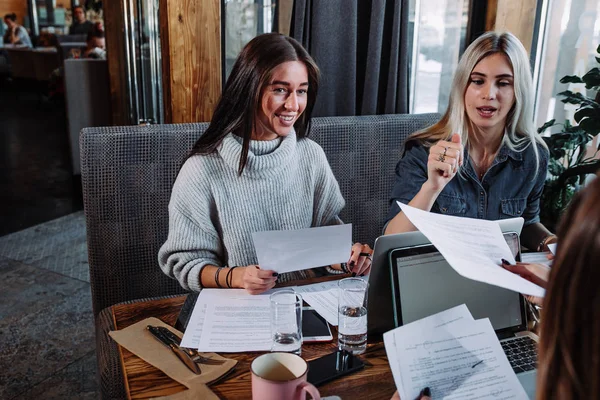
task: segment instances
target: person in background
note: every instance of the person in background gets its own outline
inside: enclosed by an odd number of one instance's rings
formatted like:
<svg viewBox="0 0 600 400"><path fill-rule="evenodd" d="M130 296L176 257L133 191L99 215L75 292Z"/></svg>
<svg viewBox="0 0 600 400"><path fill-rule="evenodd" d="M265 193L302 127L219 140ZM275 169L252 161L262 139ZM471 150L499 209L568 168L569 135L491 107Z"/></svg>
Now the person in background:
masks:
<svg viewBox="0 0 600 400"><path fill-rule="evenodd" d="M3 37L4 44L20 45L27 47L32 47L32 43L28 33L25 28L17 23L17 17L15 13L11 13L4 16L4 21L8 28Z"/></svg>
<svg viewBox="0 0 600 400"><path fill-rule="evenodd" d="M385 230L386 234L411 231L416 229L400 210L396 200L426 211L450 215L493 220L523 216L525 222L520 243L532 250L547 250L547 245L556 241L556 237L539 222L540 200L546 178L548 151L533 124L533 111L534 91L527 52L517 38L509 33L488 32L482 35L469 46L461 58L455 74L447 111L435 125L413 134L406 141L404 153L396 168L396 180L391 196L391 206Z"/></svg>
<svg viewBox="0 0 600 400"><path fill-rule="evenodd" d="M102 59L106 59L105 40L105 36L104 31L101 24L94 24L93 29L88 33L86 41L86 48L83 53L83 58Z"/></svg>
<svg viewBox="0 0 600 400"><path fill-rule="evenodd" d="M208 128L195 144L176 179L169 204L169 234L158 255L160 267L169 276L178 280L184 289L196 291L206 288L242 288L253 294L259 294L275 286L276 281L285 282L308 277L305 270L278 275L275 271L260 269L252 238L252 232L309 228L343 223L338 216L345 205L339 187L321 147L308 138L311 116L318 90L319 69L306 50L295 39L276 33L255 36L242 50L233 67ZM371 263L371 248L357 243L352 246L348 263L315 269L314 273L329 274L351 272L356 275L368 274Z"/></svg>
<svg viewBox="0 0 600 400"><path fill-rule="evenodd" d="M83 7L78 5L72 8L72 24L69 29L69 35L80 34L88 34L94 28L94 24L90 21L86 19L85 11Z"/></svg>

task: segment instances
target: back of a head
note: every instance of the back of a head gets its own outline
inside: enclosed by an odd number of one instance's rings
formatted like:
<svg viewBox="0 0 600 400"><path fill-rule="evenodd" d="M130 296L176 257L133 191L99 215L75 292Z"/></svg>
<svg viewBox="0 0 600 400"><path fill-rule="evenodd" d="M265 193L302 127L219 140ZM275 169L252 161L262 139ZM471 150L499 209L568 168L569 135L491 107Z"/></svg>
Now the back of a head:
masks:
<svg viewBox="0 0 600 400"><path fill-rule="evenodd" d="M557 252L553 265L543 309L538 376L538 399L566 399L600 398L600 205L600 178L596 178L577 195L562 218L558 233L559 241Z"/></svg>

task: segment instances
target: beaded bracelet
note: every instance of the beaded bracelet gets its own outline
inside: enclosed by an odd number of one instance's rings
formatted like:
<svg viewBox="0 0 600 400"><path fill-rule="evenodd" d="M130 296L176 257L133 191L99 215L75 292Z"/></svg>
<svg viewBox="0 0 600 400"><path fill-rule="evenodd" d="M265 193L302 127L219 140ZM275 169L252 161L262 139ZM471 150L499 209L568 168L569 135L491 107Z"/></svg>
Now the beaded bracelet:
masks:
<svg viewBox="0 0 600 400"><path fill-rule="evenodd" d="M230 267L227 273L226 278L226 282L227 288L232 288L233 274L233 270L239 266L232 266L234 267Z"/></svg>
<svg viewBox="0 0 600 400"><path fill-rule="evenodd" d="M218 267L218 268L215 273L215 282L218 288L223 288L219 281L219 274L222 269L226 267Z"/></svg>
<svg viewBox="0 0 600 400"><path fill-rule="evenodd" d="M326 271L330 274L334 275L338 275L346 273L348 273L346 265L346 263L341 263L341 270L334 269L331 265L327 266L325 266Z"/></svg>

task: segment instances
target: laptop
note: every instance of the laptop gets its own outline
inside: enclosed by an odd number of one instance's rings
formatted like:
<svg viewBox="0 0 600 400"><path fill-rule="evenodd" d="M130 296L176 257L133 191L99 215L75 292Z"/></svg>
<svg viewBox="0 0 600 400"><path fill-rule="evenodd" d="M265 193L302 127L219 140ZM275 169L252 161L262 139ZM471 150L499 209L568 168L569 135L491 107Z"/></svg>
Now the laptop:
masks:
<svg viewBox="0 0 600 400"><path fill-rule="evenodd" d="M392 294L390 281L389 252L395 249L423 245L431 245L429 241L420 231L411 232L380 236L375 240L372 265L369 278L368 301L368 334L382 334L394 328L394 313L392 301ZM524 221L522 217L498 220L502 232L512 232L520 234ZM519 248L513 249L513 254L517 255Z"/></svg>
<svg viewBox="0 0 600 400"><path fill-rule="evenodd" d="M393 326L397 327L461 304L465 303L475 319L488 317L497 334L514 371L530 398L535 398L536 365L537 359L537 336L526 330L527 324L525 302L522 296L515 292L465 278L452 269L434 246L427 242L415 245L405 245L388 251L387 263L388 283L391 287L393 319ZM505 232L504 237L516 258L519 258L520 243L517 232ZM515 227L504 226L502 230L511 230Z"/></svg>

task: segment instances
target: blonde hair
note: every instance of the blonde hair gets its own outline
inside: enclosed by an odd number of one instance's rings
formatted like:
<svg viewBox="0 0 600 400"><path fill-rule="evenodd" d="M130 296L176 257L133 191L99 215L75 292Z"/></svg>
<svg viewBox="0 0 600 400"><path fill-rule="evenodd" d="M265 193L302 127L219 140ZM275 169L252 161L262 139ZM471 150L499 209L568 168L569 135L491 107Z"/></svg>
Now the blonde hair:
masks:
<svg viewBox="0 0 600 400"><path fill-rule="evenodd" d="M548 148L537 133L533 122L534 106L534 91L528 55L521 42L512 33L487 32L474 41L466 50L459 61L454 77L447 110L440 120L435 124L411 135L407 140L419 140L426 146L430 146L439 140L449 140L454 132L460 134L464 146L468 147L471 122L466 113L464 98L466 90L470 82L470 75L477 64L483 59L494 54L503 54L513 69L514 83L515 103L507 115L505 133L502 143L512 150L523 151L531 144L538 143L544 148ZM534 144L533 148L536 159L536 165L540 165L538 149Z"/></svg>

